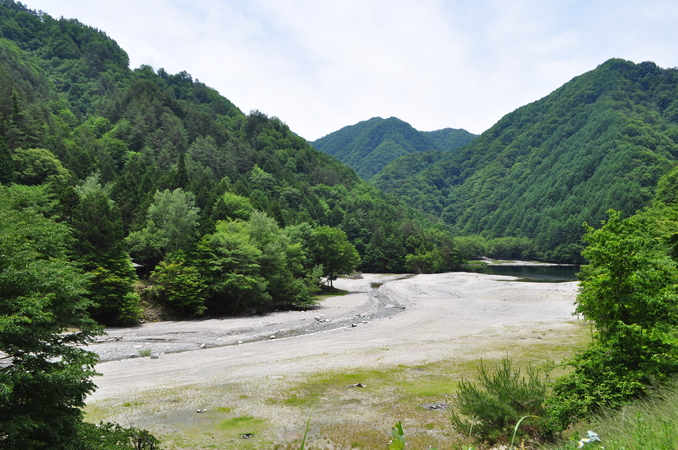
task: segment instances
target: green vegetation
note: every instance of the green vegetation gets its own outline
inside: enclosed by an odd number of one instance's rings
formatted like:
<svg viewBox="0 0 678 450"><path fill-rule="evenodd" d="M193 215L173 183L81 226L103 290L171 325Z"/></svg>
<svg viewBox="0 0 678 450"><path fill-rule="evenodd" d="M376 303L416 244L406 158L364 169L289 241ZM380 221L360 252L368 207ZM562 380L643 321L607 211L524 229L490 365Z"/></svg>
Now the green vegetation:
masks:
<svg viewBox="0 0 678 450"><path fill-rule="evenodd" d="M483 417L482 439L506 439L512 428L533 436L555 434L610 407L619 408L663 386L678 370L678 232L677 225L678 70L612 59L540 100L508 115L476 140L448 129L425 135L395 119L373 119L324 138L330 152L354 165L373 185L293 133L280 119L255 111L245 115L226 98L184 72L172 74L146 66L130 70L127 54L103 33L73 20L55 19L10 0L0 0L0 353L0 446L7 449L158 448L158 440L146 431L107 423L93 425L83 422L84 399L94 388L96 355L81 348L102 331L98 324L136 324L141 316L140 298L133 288L136 273L129 256L142 263L159 301L176 308L184 316L309 307L324 280L354 271L427 273L459 269L465 259L483 254L500 258L590 262L583 269L577 311L596 326L590 348L568 361L572 371L557 380L541 404L542 387L529 371L525 382L505 363L495 378L480 370L484 393L461 381L460 414L479 415L478 404L491 400L501 417ZM457 381L434 374L425 379L403 369L334 374L300 387L277 402L289 408L314 404L321 393L339 393L344 406L379 400L378 408L403 404L426 431L437 428L437 421L424 418L420 402L436 393L447 397ZM267 422L239 412L240 416L222 419L215 430L227 434L265 430ZM361 433L371 436L364 425L347 434L344 424L325 424L320 432L359 448ZM583 247L581 223L602 221L610 208L609 218L600 229L586 228ZM630 440L649 435L641 415ZM503 392L525 393L517 408ZM369 399L356 391L379 392L380 399ZM510 383L497 390L491 387L498 378ZM346 394L346 385L358 384L362 385ZM471 425L459 417L459 427Z"/></svg>
<svg viewBox="0 0 678 450"><path fill-rule="evenodd" d="M551 437L544 434L547 412L545 405L545 400L549 379L549 368L542 370L528 365L526 376L521 375L521 370L513 368L511 360L506 356L490 373L482 360L478 368L480 389L470 382L461 380L454 402L455 409L451 417L453 427L461 434L476 438L481 442L495 443L499 441L507 442L510 435L512 442L515 438L519 425L523 423L519 437L537 440Z"/></svg>
<svg viewBox="0 0 678 450"><path fill-rule="evenodd" d="M631 400L645 396L653 388L663 383L678 371L678 342L675 328L678 323L678 266L673 256L676 235L675 204L670 207L658 201L654 207L623 221L618 212L611 211L609 220L598 231L590 228L584 239L589 243L584 255L592 262L580 273L582 289L577 301L577 310L594 323L597 331L589 348L570 362L574 369L572 373L556 381L550 407L552 425L558 431L579 420L589 418L603 407L618 408Z"/></svg>
<svg viewBox="0 0 678 450"><path fill-rule="evenodd" d="M448 128L431 132L422 132L418 131L408 124L394 117L386 119L376 117L357 124L345 127L313 142L312 145L317 149L336 158L340 161L353 169L363 178L368 180L378 173L390 163L400 157L414 153L429 152L452 151L465 145L477 136L466 131Z"/></svg>
<svg viewBox="0 0 678 450"><path fill-rule="evenodd" d="M602 440L584 448L604 448L609 450L640 449L674 450L678 445L678 396L675 390L675 385L669 385L666 389L662 389L649 399L629 405L618 411L605 411L590 423L578 424L569 440L575 444L580 438L585 436L587 430L595 430ZM559 450L574 447L570 445L553 446L551 450Z"/></svg>
<svg viewBox="0 0 678 450"><path fill-rule="evenodd" d="M439 271L460 267L461 257L455 249L450 229L438 221L432 221L360 180L352 170L314 149L277 118L255 111L246 116L225 98L184 72L174 75L145 66L130 71L127 54L103 33L72 20L50 18L12 1L0 1L0 176L5 184L43 187L42 215L71 227L76 240L72 250L82 270L95 276L89 279L90 312L97 321L108 324L131 324L140 320L140 299L131 287L135 274L128 257L144 265L143 276L150 276L157 285L158 301L174 306L184 315L233 313L243 310L308 306L322 276L331 283L339 274L357 269L372 272Z"/></svg>
<svg viewBox="0 0 678 450"><path fill-rule="evenodd" d="M410 204L453 225L459 235L481 235L487 239L514 237L529 239L532 257L553 262L584 262L581 253L582 222L597 223L605 218L608 208L623 211L627 216L648 205L654 194L659 178L674 166L678 153L678 70L660 68L649 62L638 64L613 58L594 70L576 78L542 99L511 112L479 137L456 151L442 154L416 153L396 160L370 180L374 185L398 196Z"/></svg>
<svg viewBox="0 0 678 450"><path fill-rule="evenodd" d="M101 330L87 313L88 301L85 296L86 275L66 257L69 240L67 227L49 220L34 212L10 210L4 196L0 196L0 342L3 364L0 368L0 445L7 449L36 448L41 445L57 448L72 445L76 440L85 397L96 387L92 381L97 355L75 346L90 343ZM0 195L8 189L0 186Z"/></svg>
<svg viewBox="0 0 678 450"><path fill-rule="evenodd" d="M620 409L659 390L664 393L678 372L678 313L678 270L676 247L678 228L676 199L670 192L675 180L675 170L667 174L659 184L660 188L651 206L624 220L619 212L610 209L608 218L598 230L587 225L584 240L588 245L583 253L589 263L580 271L581 289L577 299L577 311L594 324L595 334L587 349L567 361L571 371L555 380L549 392L542 391L536 402L541 412L522 411L540 418L534 427L537 434L555 435L580 422L595 420L597 415ZM510 409L515 399L520 399L527 382L522 381L520 386L500 380L512 380L506 363L503 371L497 371L493 379L486 376L481 365L481 381L486 393L469 384L462 384L456 398L461 414L476 420L482 440L492 441L494 433L506 432L507 420L515 421L519 413ZM639 412L621 441L610 440L612 447L605 443L605 448L670 448L674 444L671 432L663 418L652 413L647 421ZM453 415L453 422L458 430L471 427L471 422L462 420ZM507 392L504 396L498 395L494 404L487 397L499 386L498 392ZM521 408L531 402L517 400ZM496 412L501 422L491 422Z"/></svg>
<svg viewBox="0 0 678 450"><path fill-rule="evenodd" d="M232 418L226 419L217 424L218 429L228 432L230 434L236 435L248 432L260 431L259 430L263 421L262 419L257 419L251 416L240 416Z"/></svg>

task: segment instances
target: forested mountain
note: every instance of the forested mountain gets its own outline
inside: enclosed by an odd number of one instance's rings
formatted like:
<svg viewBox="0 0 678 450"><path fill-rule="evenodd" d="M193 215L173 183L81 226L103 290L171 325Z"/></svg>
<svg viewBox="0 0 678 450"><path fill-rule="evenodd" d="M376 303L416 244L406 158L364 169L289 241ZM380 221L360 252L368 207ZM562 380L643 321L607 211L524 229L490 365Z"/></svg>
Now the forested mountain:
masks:
<svg viewBox="0 0 678 450"><path fill-rule="evenodd" d="M462 129L445 128L440 130L430 131L426 131L420 132L432 140L437 149L444 152L452 151L462 147L470 142L479 136Z"/></svg>
<svg viewBox="0 0 678 450"><path fill-rule="evenodd" d="M245 115L226 98L185 72L173 74L146 66L130 70L127 54L104 33L71 19L56 19L9 0L0 0L0 193L3 207L32 211L69 227L75 240L69 247L80 268L91 275L89 289L93 316L103 322L133 322L138 315L138 300L130 287L134 275L128 255L146 266L145 274L161 286L159 298L182 308L186 314L205 312L222 313L251 308L307 305L321 276L332 278L356 268L367 271L438 271L458 267L460 260L447 227L430 222L393 196L385 194L361 180L354 171L310 146L277 118L255 111Z"/></svg>
<svg viewBox="0 0 678 450"><path fill-rule="evenodd" d="M438 155L411 155L396 162L372 180L373 184L454 226L460 235L480 234L486 238L513 238L520 243L516 257L525 256L554 261L580 261L582 222L596 223L605 218L607 209L613 208L628 216L647 204L654 194L658 179L674 166L678 152L678 69L660 69L651 61L638 64L613 58L594 70L575 78L544 98L508 114L481 136L457 151Z"/></svg>
<svg viewBox="0 0 678 450"><path fill-rule="evenodd" d="M315 148L338 159L343 163L352 168L363 178L368 180L393 160L405 155L436 150L443 151L450 151L460 147L471 141L476 136L466 131L448 128L431 132L420 132L407 123L394 117L386 119L376 117L357 124L345 127L313 142Z"/></svg>

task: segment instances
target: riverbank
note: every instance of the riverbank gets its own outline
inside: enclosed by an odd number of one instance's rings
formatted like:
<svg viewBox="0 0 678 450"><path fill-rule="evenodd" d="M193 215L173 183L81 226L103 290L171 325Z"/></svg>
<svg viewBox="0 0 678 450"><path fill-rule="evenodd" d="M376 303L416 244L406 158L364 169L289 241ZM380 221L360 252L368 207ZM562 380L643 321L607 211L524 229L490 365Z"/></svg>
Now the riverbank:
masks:
<svg viewBox="0 0 678 450"><path fill-rule="evenodd" d="M128 344L121 355L152 346L158 357L114 359L96 366L104 376L95 380L100 388L88 399L90 420L115 420L148 428L162 435L195 436L198 441L209 434L216 439L235 439L220 427L226 420L248 417L261 420L262 446L293 440L309 414L303 407L327 394L326 400L315 406L314 422L319 427L351 421L358 417L386 426L391 419L402 419L404 413L382 411L397 383L418 383L435 366L451 371L482 358L490 359L530 348L567 353L583 330L572 315L578 283L520 283L509 277L467 273L450 273L404 278L369 274L360 279L338 279L334 286L349 291L347 295L327 298L316 310L283 312L262 316L192 322L146 324L131 332L144 341L131 341L131 335L105 345ZM343 389L357 378L337 377L331 394L299 388L319 376L330 373L359 374L374 384L363 390ZM163 342L152 339L159 336L192 346L193 351L161 354ZM394 374L394 385L373 381L387 373ZM172 438L176 448L200 448L196 442L182 444ZM122 330L108 330L112 337Z"/></svg>

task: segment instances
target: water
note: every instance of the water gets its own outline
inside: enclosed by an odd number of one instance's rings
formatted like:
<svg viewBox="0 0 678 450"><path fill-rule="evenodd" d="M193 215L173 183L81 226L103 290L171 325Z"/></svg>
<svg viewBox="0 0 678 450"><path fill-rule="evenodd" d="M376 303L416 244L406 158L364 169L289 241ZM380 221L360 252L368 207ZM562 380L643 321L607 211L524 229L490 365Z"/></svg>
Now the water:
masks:
<svg viewBox="0 0 678 450"><path fill-rule="evenodd" d="M464 271L496 275L502 275L520 277L519 281L536 282L562 282L577 281L576 273L580 271L580 266L576 265L568 266L522 266L500 265L489 265L484 267L464 268Z"/></svg>

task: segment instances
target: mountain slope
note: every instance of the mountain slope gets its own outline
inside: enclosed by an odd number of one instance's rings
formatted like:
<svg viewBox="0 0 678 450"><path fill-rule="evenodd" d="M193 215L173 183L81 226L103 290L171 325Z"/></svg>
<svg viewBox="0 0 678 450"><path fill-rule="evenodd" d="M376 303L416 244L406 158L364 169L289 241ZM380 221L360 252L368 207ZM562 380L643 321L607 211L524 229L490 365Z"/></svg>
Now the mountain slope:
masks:
<svg viewBox="0 0 678 450"><path fill-rule="evenodd" d="M399 157L409 154L437 150L450 151L464 145L476 136L463 130L456 130L449 128L432 132L420 132L407 123L394 117L386 119L376 117L357 124L345 127L311 143L313 146L324 153L334 156L342 162L355 170L363 178L368 180L389 163Z"/></svg>
<svg viewBox="0 0 678 450"><path fill-rule="evenodd" d="M47 185L55 209L48 212L67 223L78 202L78 189L99 185L120 215L124 237L145 228L148 212L157 191L181 189L192 194L199 212L199 225L191 243L214 232L217 221L235 218L227 201L248 205L274 219L280 227L335 227L344 231L361 256L361 269L372 271L407 271L407 256L416 252L438 251L435 270L447 270L459 262L456 258L438 258L453 251L450 231L434 224L393 196L385 194L360 179L353 170L314 148L280 120L257 111L246 115L218 92L193 78L186 72L172 74L145 65L131 71L127 54L103 32L71 19L57 19L31 10L19 3L0 0L0 182L16 181L21 184ZM140 253L133 256L146 259L151 268L160 261Z"/></svg>
<svg viewBox="0 0 678 450"><path fill-rule="evenodd" d="M615 208L629 215L648 203L652 197L659 177L674 165L678 154L678 69L662 69L651 63L636 64L613 58L594 70L574 79L544 98L510 113L478 138L458 151L444 154L438 161L414 174L405 169L392 168L387 175L373 179L375 185L399 196L419 208L442 218L463 234L483 233L486 237L523 236L533 239L538 257L553 260L578 260L583 222L597 223L605 218L607 209Z"/></svg>
<svg viewBox="0 0 678 450"><path fill-rule="evenodd" d="M421 132L425 135L429 137L440 151L446 152L455 150L467 144L477 137L479 136L462 129L445 128L440 130Z"/></svg>

